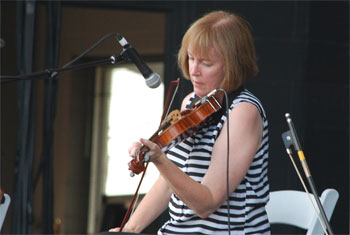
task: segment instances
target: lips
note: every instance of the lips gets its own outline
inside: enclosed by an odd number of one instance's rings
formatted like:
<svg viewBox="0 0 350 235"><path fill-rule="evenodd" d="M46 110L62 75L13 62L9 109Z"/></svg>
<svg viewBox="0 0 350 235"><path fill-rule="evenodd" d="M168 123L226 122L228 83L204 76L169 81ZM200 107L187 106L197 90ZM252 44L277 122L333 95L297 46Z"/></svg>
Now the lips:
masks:
<svg viewBox="0 0 350 235"><path fill-rule="evenodd" d="M203 84L203 83L196 81L192 80L193 85L196 86L202 86Z"/></svg>

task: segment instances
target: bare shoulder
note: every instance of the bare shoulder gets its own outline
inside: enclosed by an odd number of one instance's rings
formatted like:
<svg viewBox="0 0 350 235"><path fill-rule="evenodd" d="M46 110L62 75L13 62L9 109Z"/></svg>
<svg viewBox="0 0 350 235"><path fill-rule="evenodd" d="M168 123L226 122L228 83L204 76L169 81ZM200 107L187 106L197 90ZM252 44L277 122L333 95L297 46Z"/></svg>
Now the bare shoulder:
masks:
<svg viewBox="0 0 350 235"><path fill-rule="evenodd" d="M262 119L257 107L253 104L248 102L242 102L238 104L232 109L230 116L230 119L238 119L243 122L239 122L241 123L261 122L262 122Z"/></svg>
<svg viewBox="0 0 350 235"><path fill-rule="evenodd" d="M247 102L241 102L234 107L230 113L229 117L230 123L229 131L231 136L231 141L238 143L237 145L242 147L245 146L246 150L252 153L248 155L253 157L253 153L259 148L262 138L263 132L263 121L258 109L254 104ZM223 124L227 126L227 123Z"/></svg>
<svg viewBox="0 0 350 235"><path fill-rule="evenodd" d="M253 104L249 102L242 102L238 104L231 110L236 113L240 113L248 115L256 115L260 116L260 114L257 107Z"/></svg>

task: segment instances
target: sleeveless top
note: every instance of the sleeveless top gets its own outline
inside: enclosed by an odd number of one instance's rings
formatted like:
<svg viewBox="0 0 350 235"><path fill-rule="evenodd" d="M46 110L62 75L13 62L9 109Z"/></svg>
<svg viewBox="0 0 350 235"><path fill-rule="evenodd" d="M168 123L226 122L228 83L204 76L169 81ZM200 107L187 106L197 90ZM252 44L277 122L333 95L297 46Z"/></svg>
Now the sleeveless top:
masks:
<svg viewBox="0 0 350 235"><path fill-rule="evenodd" d="M269 147L268 138L268 124L265 112L260 101L251 93L247 89L242 89L237 95L231 96L230 104L230 111L237 105L242 102L248 102L256 106L263 120L263 136L260 147L256 153L248 171L244 178L229 198L230 234L270 234L270 227L265 208L265 206L269 199L268 166L268 151ZM184 172L197 182L201 182L210 164L212 150L215 142L219 134L226 119L225 113L227 105L223 104L221 110L205 121L205 122L194 134L170 149L166 151L168 158L180 168ZM227 200L214 212L206 218L202 219L173 193L169 203L169 209L170 219L158 230L158 234L228 234L228 217ZM189 101L188 105L189 107L196 95L193 95Z"/></svg>

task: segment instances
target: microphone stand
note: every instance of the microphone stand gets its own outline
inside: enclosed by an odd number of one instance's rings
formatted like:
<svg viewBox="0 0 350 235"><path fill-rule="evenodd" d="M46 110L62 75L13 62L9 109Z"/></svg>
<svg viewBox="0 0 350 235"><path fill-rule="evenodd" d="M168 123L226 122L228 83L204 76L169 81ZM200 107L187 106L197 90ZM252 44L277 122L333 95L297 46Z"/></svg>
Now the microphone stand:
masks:
<svg viewBox="0 0 350 235"><path fill-rule="evenodd" d="M121 55L112 55L111 57L104 59L89 62L75 65L72 65L65 67L53 69L47 69L43 71L26 74L22 75L14 76L0 76L0 82L3 83L12 82L22 80L29 80L44 79L48 77L51 78L56 78L59 72L70 70L86 68L105 64L117 64L121 62L125 62L127 61L123 54L119 54Z"/></svg>
<svg viewBox="0 0 350 235"><path fill-rule="evenodd" d="M313 194L319 210L321 217L319 215L318 217L323 228L324 230L324 224L326 227L327 231L325 231L326 234L329 234L326 232L328 231L330 235L334 234L330 224L328 220L321 202L318 195L317 190L312 177L307 163L303 152L295 129L291 118L289 113L285 113L286 120L290 130L282 134L282 138L286 147L287 153L291 155L292 152L290 146L293 145L295 150L296 150L298 155L306 177Z"/></svg>

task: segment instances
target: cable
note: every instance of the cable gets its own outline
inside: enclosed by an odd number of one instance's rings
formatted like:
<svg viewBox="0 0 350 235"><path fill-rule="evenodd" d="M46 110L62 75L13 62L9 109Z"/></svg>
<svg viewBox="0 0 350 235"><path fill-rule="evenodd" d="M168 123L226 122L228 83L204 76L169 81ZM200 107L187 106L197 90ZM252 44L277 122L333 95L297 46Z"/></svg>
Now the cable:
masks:
<svg viewBox="0 0 350 235"><path fill-rule="evenodd" d="M77 57L75 58L71 61L63 66L63 68L65 68L69 66L74 63L82 57L89 53L90 51L94 49L103 42L103 41L112 36L115 36L117 38L118 33L110 33L108 34L103 37L89 48L86 50L81 54Z"/></svg>
<svg viewBox="0 0 350 235"><path fill-rule="evenodd" d="M225 99L226 107L226 112L225 112L227 124L227 157L226 176L226 183L227 209L227 218L228 230L228 234L232 234L230 232L230 206L229 199L230 195L229 188L229 156L230 150L229 145L230 141L229 134L229 110L228 97L227 92L223 89L218 89L219 91L223 91Z"/></svg>

